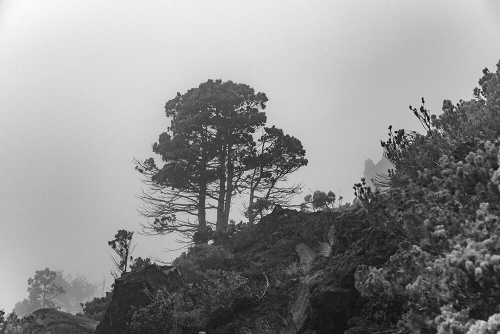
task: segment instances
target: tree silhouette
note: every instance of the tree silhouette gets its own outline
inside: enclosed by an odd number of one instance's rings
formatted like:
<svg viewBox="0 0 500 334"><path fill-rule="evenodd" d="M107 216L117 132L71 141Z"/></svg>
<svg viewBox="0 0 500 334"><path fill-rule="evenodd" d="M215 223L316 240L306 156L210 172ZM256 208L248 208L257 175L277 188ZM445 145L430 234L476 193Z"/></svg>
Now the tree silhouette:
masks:
<svg viewBox="0 0 500 334"><path fill-rule="evenodd" d="M133 259L131 255L136 246L132 247L131 245L134 232L130 232L125 230L120 230L115 234L115 238L107 243L118 255L119 259L112 258L114 264L118 272L111 271L112 275L116 278L120 275L127 272L128 261L132 261Z"/></svg>
<svg viewBox="0 0 500 334"><path fill-rule="evenodd" d="M161 156L163 166L158 166L152 158L142 161L136 160L136 168L144 177L143 182L149 187L138 196L144 204L140 211L144 217L153 218L153 222L142 226L145 231L154 234L161 234L179 232L189 237L196 232L204 233L208 229L206 214L207 209L215 209L217 213L216 230L223 231L227 228L232 198L241 186L246 168L242 160L254 146L253 133L265 124L266 114L260 110L265 108L267 98L264 93L255 93L253 88L244 84L209 80L181 95L179 92L175 98L167 102L165 108L167 117L171 118L171 126L159 138L158 142L153 145L153 152Z"/></svg>
<svg viewBox="0 0 500 334"><path fill-rule="evenodd" d="M274 126L265 128L254 150L243 160L248 170L245 179L246 183L245 186L249 192L249 203L245 214L249 220L249 224L253 224L257 216L262 214L272 206L277 205L285 206L289 204L294 195L301 192L302 185L281 186L282 183L286 181L289 175L308 163L305 157L305 151L301 143L297 138L284 134L282 130Z"/></svg>
<svg viewBox="0 0 500 334"><path fill-rule="evenodd" d="M71 275L64 275L63 271L58 271L55 281L56 284L64 289L65 293L57 295L53 300L59 306L69 313L73 313L80 312L82 309L81 304L87 301L94 296L95 293L98 286L89 282L84 276L80 275L73 279Z"/></svg>
<svg viewBox="0 0 500 334"><path fill-rule="evenodd" d="M57 273L46 268L45 270L39 270L35 272L34 278L29 278L28 281L29 302L33 307L38 308L59 308L54 302L53 300L57 295L65 293L63 288L55 284L55 280L57 276Z"/></svg>
<svg viewBox="0 0 500 334"><path fill-rule="evenodd" d="M307 204L311 204L314 212L318 209L333 209L334 204L336 199L336 195L331 191L327 193L317 190L312 195L310 194L304 197L305 203L302 204L306 206Z"/></svg>

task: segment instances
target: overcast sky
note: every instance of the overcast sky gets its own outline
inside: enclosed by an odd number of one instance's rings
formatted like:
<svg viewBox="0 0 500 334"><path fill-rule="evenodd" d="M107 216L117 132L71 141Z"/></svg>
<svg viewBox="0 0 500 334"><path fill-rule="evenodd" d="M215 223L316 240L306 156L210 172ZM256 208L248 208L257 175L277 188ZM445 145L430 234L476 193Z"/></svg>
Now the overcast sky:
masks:
<svg viewBox="0 0 500 334"><path fill-rule="evenodd" d="M310 164L292 176L292 181L304 183L306 192L296 202L311 190L330 190L352 202L352 185L362 177L365 159L379 161L382 155L380 140L387 140L387 126L420 130L420 125L408 109L409 104L418 106L423 96L432 112L439 113L443 99L469 100L484 67L494 68L500 57L500 1L399 1L290 1L180 0L174 1L0 0L0 309L11 311L15 303L27 297L27 279L46 267L88 277L90 281L99 281L105 276L109 287L112 252L107 243L119 229L137 231L144 220L136 212L141 182L131 160L152 157L151 146L170 123L164 114L165 102L209 79L222 79L247 84L268 95L267 122L302 140ZM171 261L175 254L162 251L174 246L172 237L147 237L135 235L136 256L155 256Z"/></svg>

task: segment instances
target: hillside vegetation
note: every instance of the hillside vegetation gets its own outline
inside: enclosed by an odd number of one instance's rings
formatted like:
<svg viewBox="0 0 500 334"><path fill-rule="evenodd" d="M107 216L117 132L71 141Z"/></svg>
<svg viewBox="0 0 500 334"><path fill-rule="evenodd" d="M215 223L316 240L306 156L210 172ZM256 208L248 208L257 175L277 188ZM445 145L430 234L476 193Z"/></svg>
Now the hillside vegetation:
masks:
<svg viewBox="0 0 500 334"><path fill-rule="evenodd" d="M354 185L357 196L362 202L365 209L340 213L300 213L288 210L271 214L255 226L246 228L210 245L196 245L174 262L188 273L190 283L178 293L160 292L154 297L152 306L135 312L133 327L140 333L142 326L151 326L161 313L174 319L171 330L195 324L200 328L221 333L243 328L247 332L301 332L312 330L321 333L364 332L433 333L496 333L500 328L500 243L499 239L500 191L499 149L500 119L500 61L495 72L484 69L473 99L455 104L444 100L442 115L433 115L425 108L424 99L420 108L409 107L422 124L425 133L389 129L389 139L382 143L387 158L395 168L373 180L378 189L372 190L361 183ZM310 294L303 301L309 308L302 324L293 318L293 311L302 285L313 277L315 283L308 286ZM295 251L300 242L320 251L329 239L332 251L307 261L297 257ZM350 274L355 274L355 289L360 292L360 296L340 295L331 287L345 288ZM345 300L335 305L326 301L328 296Z"/></svg>
<svg viewBox="0 0 500 334"><path fill-rule="evenodd" d="M385 175L379 175L373 180L376 190L367 187L364 179L353 186L357 197L354 205L332 208L327 205L315 212L292 210L276 205L271 213L252 224L228 224L228 228L208 234L195 225L193 234L204 232L203 238L195 239L190 248L172 263L182 276L182 282L173 288L148 291L150 305L131 308L127 329L130 333L331 333L492 334L500 330L500 61L495 72L484 69L473 99L456 103L444 100L442 113L436 117L427 110L423 98L420 108L409 107L422 124L424 132L389 129L389 138L381 143L385 150L384 155L395 167ZM102 313L110 300L98 304L90 302L84 308L85 316L92 317ZM149 263L136 268L143 271Z"/></svg>

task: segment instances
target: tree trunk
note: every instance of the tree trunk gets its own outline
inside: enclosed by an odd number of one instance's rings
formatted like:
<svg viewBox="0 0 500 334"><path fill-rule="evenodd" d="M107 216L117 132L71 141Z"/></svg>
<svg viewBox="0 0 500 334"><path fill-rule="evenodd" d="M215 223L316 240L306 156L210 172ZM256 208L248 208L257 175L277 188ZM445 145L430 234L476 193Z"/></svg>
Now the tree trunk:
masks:
<svg viewBox="0 0 500 334"><path fill-rule="evenodd" d="M198 221L198 231L203 232L205 232L207 227L206 222L206 212L205 208L206 204L206 184L203 184L200 188L200 192L198 196L198 215L197 213Z"/></svg>
<svg viewBox="0 0 500 334"><path fill-rule="evenodd" d="M224 225L224 205L226 189L226 161L227 157L226 152L227 145L222 145L219 161L220 166L219 169L219 189L217 209L217 215L216 230L217 232L225 230Z"/></svg>
<svg viewBox="0 0 500 334"><path fill-rule="evenodd" d="M230 209L233 189L234 166L232 159L232 149L230 145L228 145L227 164L226 190L225 197L224 216L223 225L224 231L228 226Z"/></svg>
<svg viewBox="0 0 500 334"><path fill-rule="evenodd" d="M249 207L248 212L249 225L253 225L255 220L255 218L258 214L253 206L253 202L255 197L255 192L259 185L262 179L263 167L261 166L259 167L258 168L258 175L259 175L255 180L256 168L254 171L250 185Z"/></svg>
<svg viewBox="0 0 500 334"><path fill-rule="evenodd" d="M203 171L201 177L200 189L198 196L198 211L197 215L198 219L198 231L203 233L207 230L206 219L206 208L207 178L206 174L207 166L207 160L208 160L206 151L202 149L202 156L201 163L203 167ZM207 143L206 136L206 126L205 128L205 132L202 139L203 143Z"/></svg>
<svg viewBox="0 0 500 334"><path fill-rule="evenodd" d="M249 225L253 225L254 223L254 217L255 219L254 212L253 204L254 194L254 189L252 185L250 189L249 200L249 204L247 212L248 212L248 219Z"/></svg>
<svg viewBox="0 0 500 334"><path fill-rule="evenodd" d="M252 178L250 185L249 204L248 213L249 225L253 225L255 220L255 218L257 215L257 213L253 204L255 196L255 191L257 188L260 182L261 178L260 176L255 180L253 175ZM255 176L255 172L254 170L254 174Z"/></svg>

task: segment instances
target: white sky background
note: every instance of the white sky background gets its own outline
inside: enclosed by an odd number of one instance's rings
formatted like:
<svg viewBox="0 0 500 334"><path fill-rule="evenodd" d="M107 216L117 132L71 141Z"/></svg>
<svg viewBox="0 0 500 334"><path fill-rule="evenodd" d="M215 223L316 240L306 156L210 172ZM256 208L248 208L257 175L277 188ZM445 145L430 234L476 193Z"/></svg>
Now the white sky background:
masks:
<svg viewBox="0 0 500 334"><path fill-rule="evenodd" d="M310 164L292 176L292 181L304 183L305 189L331 191L352 202L352 186L363 175L364 161L370 157L376 163L382 156L380 140L387 140L387 127L421 130L419 123L408 109L409 104L419 107L422 95L433 113L439 113L443 99L470 99L484 66L493 69L500 58L500 5L499 1L330 1L232 1L152 1L0 0L0 309L11 311L15 303L27 297L27 279L46 267L71 273L80 272L96 282L107 276L107 284L111 284L112 252L107 243L119 229L138 230L143 219L135 211L139 202L134 196L142 187L131 159L152 157L151 146L170 123L164 115L165 102L210 78L245 83L268 95L268 123L302 140ZM136 256L157 256L171 261L175 254L161 252L174 246L172 237L146 237L135 235Z"/></svg>

